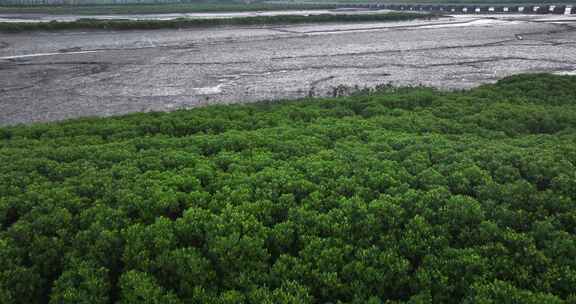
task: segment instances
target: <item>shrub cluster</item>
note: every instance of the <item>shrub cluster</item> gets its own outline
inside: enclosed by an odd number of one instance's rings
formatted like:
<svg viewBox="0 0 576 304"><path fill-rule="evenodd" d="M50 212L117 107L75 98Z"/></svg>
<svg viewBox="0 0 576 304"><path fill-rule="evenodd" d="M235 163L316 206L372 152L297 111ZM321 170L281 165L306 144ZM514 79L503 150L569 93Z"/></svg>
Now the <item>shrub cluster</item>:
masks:
<svg viewBox="0 0 576 304"><path fill-rule="evenodd" d="M528 75L511 77L496 84L460 92L443 92L420 88L389 89L358 96L243 105L213 106L169 113L152 113L100 119L94 118L0 129L0 303L475 303L576 303L576 76Z"/></svg>

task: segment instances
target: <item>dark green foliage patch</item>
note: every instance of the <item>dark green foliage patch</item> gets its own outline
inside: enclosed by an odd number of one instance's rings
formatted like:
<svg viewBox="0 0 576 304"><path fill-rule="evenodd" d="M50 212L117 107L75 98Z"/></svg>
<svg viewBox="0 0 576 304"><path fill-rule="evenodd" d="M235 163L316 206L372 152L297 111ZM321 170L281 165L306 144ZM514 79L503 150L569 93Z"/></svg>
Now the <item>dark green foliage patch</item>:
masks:
<svg viewBox="0 0 576 304"><path fill-rule="evenodd" d="M422 88L390 88L369 94L339 98L207 107L169 113L149 113L110 118L94 118L0 129L0 303L471 303L576 303L576 76L526 75L507 78L496 84L459 92L444 92Z"/></svg>

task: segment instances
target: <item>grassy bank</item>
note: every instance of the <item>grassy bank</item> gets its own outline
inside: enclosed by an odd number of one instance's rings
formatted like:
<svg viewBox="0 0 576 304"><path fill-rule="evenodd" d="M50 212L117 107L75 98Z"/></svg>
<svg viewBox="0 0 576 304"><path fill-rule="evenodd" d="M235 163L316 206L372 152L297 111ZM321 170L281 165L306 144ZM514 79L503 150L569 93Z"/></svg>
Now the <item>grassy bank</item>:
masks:
<svg viewBox="0 0 576 304"><path fill-rule="evenodd" d="M0 14L25 14L29 13L38 14L69 15L88 15L131 14L150 14L173 13L190 13L213 12L233 12L256 11L287 10L314 9L328 9L336 7L331 4L298 3L300 4L288 3L269 4L265 3L244 4L234 3L195 3L193 4L134 4L112 5L90 5L68 6L43 6L39 5L31 6L0 6Z"/></svg>
<svg viewBox="0 0 576 304"><path fill-rule="evenodd" d="M82 19L71 22L59 22L55 21L51 22L25 23L0 23L0 31L15 32L37 30L46 30L50 31L59 30L92 29L128 30L139 29L186 28L231 25L255 25L278 24L317 23L342 22L375 22L398 21L421 19L428 19L436 17L436 15L408 13L388 13L384 14L348 15L333 15L329 14L306 16L291 15L277 16L266 16L227 18L205 19L180 18L172 20L104 20Z"/></svg>
<svg viewBox="0 0 576 304"><path fill-rule="evenodd" d="M0 128L0 292L2 303L397 303L575 303L576 258L576 76L523 75L468 91L444 92L421 88L389 89L349 97L209 107L166 113L137 114L112 118L90 118L57 123Z"/></svg>

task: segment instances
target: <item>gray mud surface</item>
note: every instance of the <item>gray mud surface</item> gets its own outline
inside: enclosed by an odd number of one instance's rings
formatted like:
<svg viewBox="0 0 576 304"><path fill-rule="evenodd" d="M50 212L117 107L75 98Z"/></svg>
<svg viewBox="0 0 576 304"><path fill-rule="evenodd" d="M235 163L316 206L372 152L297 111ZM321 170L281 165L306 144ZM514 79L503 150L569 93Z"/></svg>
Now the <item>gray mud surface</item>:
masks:
<svg viewBox="0 0 576 304"><path fill-rule="evenodd" d="M233 18L244 17L267 16L296 15L306 16L325 14L340 14L351 15L374 14L378 14L390 12L390 10L357 9L355 10L294 10L272 11L233 12L216 12L194 13L176 13L154 14L124 14L102 15L59 15L26 13L6 14L0 14L0 22L39 22L62 21L66 22L75 21L79 19L118 20L170 20L178 18L210 19L221 18Z"/></svg>
<svg viewBox="0 0 576 304"><path fill-rule="evenodd" d="M461 16L436 20L387 23L301 25L258 27L229 27L202 29L139 31L39 32L0 35L0 125L59 120L87 116L106 116L145 111L167 111L201 105L303 97L312 91L321 96L338 84L368 86L387 83L397 85L422 85L450 89L461 89L492 82L512 74L530 72L574 73L576 69L576 21L570 16Z"/></svg>

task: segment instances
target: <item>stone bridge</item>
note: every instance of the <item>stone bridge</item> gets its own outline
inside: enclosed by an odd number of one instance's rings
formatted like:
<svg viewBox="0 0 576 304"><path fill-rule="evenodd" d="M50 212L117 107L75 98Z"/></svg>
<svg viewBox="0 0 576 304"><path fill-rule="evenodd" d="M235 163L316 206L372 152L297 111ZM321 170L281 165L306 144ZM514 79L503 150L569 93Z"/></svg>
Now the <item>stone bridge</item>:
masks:
<svg viewBox="0 0 576 304"><path fill-rule="evenodd" d="M358 8L381 9L385 9L401 11L413 11L458 14L550 14L567 15L576 14L576 5L529 5L525 6L517 5L441 5L395 4L382 4L374 3L372 4L343 4L338 6L342 8Z"/></svg>

